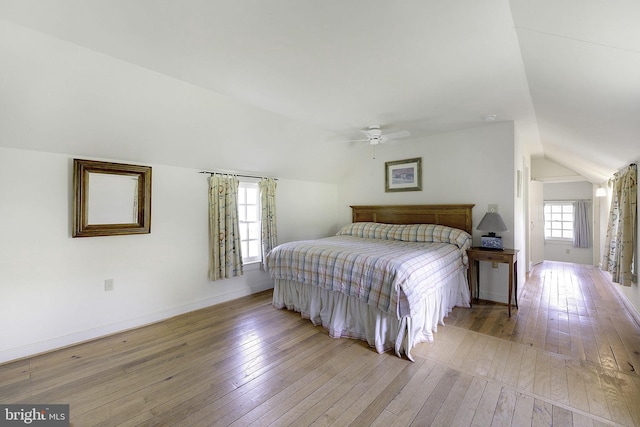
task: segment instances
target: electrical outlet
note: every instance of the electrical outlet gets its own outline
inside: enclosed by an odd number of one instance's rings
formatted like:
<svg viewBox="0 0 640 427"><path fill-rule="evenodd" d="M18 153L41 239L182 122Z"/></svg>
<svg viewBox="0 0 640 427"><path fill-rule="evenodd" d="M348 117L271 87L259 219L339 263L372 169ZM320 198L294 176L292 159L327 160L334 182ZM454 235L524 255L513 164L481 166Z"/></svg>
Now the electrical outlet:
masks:
<svg viewBox="0 0 640 427"><path fill-rule="evenodd" d="M113 291L114 289L114 279L106 279L104 283L104 288L105 292L108 291Z"/></svg>
<svg viewBox="0 0 640 427"><path fill-rule="evenodd" d="M566 250L566 254L570 254L570 250L568 247Z"/></svg>

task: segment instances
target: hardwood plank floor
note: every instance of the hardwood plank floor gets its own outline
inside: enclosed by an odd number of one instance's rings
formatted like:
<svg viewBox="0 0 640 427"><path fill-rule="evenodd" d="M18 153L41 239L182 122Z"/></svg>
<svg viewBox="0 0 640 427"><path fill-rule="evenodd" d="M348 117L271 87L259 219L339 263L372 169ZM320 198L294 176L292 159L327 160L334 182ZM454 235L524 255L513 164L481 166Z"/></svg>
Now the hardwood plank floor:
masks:
<svg viewBox="0 0 640 427"><path fill-rule="evenodd" d="M327 332L292 312L273 309L269 291L179 316L145 327L0 366L0 403L69 403L72 426L143 425L191 426L228 425L239 426L372 425L377 426L470 425L487 426L560 425L565 426L640 425L640 328L624 308L602 272L589 266L547 262L536 266L527 281L511 318L503 305L480 302L472 310L456 308L438 330L433 343L421 343L414 350L415 363L389 353L379 355L359 341L329 338Z"/></svg>

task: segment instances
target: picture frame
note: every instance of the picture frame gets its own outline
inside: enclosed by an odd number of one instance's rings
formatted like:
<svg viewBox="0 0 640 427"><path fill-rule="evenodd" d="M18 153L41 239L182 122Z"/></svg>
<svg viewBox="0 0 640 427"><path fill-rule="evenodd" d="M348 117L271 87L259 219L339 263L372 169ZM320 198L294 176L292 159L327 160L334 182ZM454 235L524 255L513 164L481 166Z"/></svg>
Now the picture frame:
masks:
<svg viewBox="0 0 640 427"><path fill-rule="evenodd" d="M125 164L79 159L73 159L73 230L72 237L83 237L106 236L136 234L149 234L151 218L151 191L152 168L148 166Z"/></svg>
<svg viewBox="0 0 640 427"><path fill-rule="evenodd" d="M395 161L385 162L385 192L422 191L422 168L421 166L422 158L414 158Z"/></svg>

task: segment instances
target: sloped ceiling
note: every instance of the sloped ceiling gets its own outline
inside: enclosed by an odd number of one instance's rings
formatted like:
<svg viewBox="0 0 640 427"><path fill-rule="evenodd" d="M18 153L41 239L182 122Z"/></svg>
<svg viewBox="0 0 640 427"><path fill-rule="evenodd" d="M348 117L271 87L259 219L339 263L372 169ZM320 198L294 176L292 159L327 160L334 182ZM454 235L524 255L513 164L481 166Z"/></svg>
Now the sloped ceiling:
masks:
<svg viewBox="0 0 640 427"><path fill-rule="evenodd" d="M511 1L513 18L517 32L545 157L581 174L594 182L601 182L613 172L631 162L640 160L640 24L640 2L634 0L612 1L519 1Z"/></svg>
<svg viewBox="0 0 640 427"><path fill-rule="evenodd" d="M0 0L1 57L5 76L0 83L0 145L200 168L223 168L323 181L335 181L348 169L352 156L363 155L354 145L338 142L359 136L357 130L378 123L388 131L409 130L412 136L405 144L432 134L485 125L484 117L495 114L497 121L514 121L533 156L543 156L598 183L629 162L640 159L640 2L521 0L402 1L382 0L334 1L291 0L270 1L140 0ZM259 154L247 160L248 149Z"/></svg>

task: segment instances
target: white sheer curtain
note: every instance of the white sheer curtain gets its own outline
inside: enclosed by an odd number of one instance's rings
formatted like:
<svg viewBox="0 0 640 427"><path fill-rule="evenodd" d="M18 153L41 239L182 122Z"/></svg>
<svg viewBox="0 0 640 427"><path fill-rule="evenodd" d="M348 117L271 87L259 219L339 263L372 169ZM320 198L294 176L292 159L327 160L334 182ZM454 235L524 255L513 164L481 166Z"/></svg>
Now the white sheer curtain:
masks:
<svg viewBox="0 0 640 427"><path fill-rule="evenodd" d="M613 281L625 286L631 286L634 274L634 254L636 246L636 238L637 180L637 166L633 164L614 174L612 198L605 244L603 262L603 268L611 273Z"/></svg>
<svg viewBox="0 0 640 427"><path fill-rule="evenodd" d="M262 252L262 265L266 270L266 259L271 250L277 245L276 206L276 192L277 182L272 178L262 178L259 183L261 202L261 230Z"/></svg>
<svg viewBox="0 0 640 427"><path fill-rule="evenodd" d="M590 216L589 214L591 203L585 200L574 201L574 218L573 227L574 229L573 246L579 248L590 248L590 243L591 230L590 225Z"/></svg>
<svg viewBox="0 0 640 427"><path fill-rule="evenodd" d="M209 278L214 281L220 279L243 275L243 270L240 237L238 221L238 211L237 200L239 181L235 176L212 175L210 179L209 196L210 263Z"/></svg>

